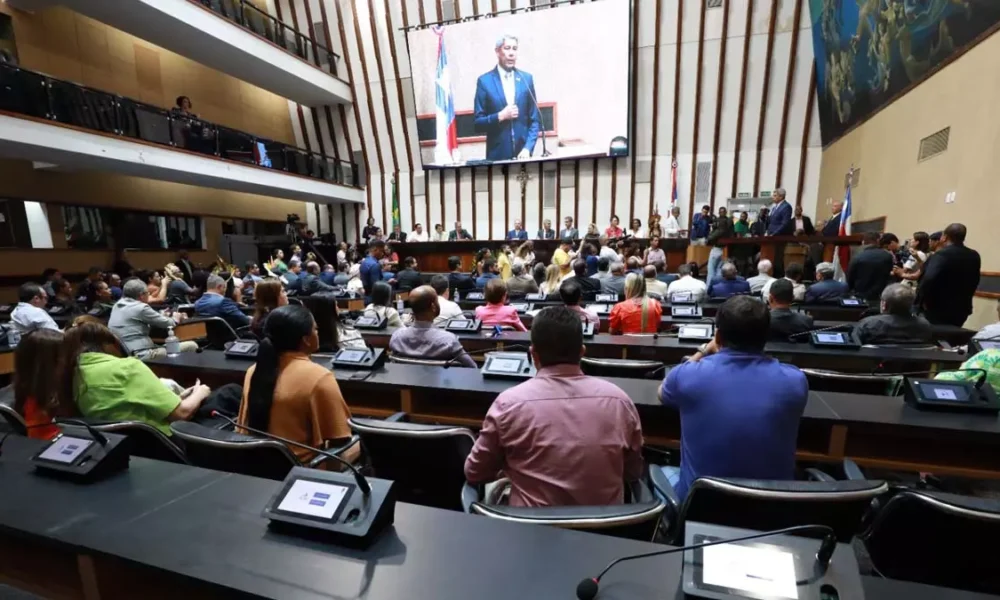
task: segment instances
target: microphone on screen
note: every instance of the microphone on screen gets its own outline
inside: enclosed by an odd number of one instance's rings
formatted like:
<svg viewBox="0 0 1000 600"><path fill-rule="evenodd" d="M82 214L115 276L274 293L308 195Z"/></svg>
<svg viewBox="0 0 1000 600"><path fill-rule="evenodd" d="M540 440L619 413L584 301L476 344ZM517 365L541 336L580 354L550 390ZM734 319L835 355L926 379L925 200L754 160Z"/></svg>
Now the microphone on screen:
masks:
<svg viewBox="0 0 1000 600"><path fill-rule="evenodd" d="M350 470L359 488L366 497L371 495L371 487L367 480L355 466L335 453L290 440L273 434L244 425L239 424L234 420L216 410L212 410L211 417L220 418L234 426L271 439L276 440L289 445L308 450L335 460L345 467Z"/></svg>
<svg viewBox="0 0 1000 600"><path fill-rule="evenodd" d="M833 529L824 525L802 525L745 536L673 548L665 550L634 555L618 558L607 565L597 577L583 579L578 584L576 590L576 597L580 600L593 600L598 596L600 581L604 575L619 563L644 558L669 554L719 545L763 538L772 536L811 531L822 531L825 535L816 554L816 563L820 574L825 573L836 549L837 543L836 535Z"/></svg>

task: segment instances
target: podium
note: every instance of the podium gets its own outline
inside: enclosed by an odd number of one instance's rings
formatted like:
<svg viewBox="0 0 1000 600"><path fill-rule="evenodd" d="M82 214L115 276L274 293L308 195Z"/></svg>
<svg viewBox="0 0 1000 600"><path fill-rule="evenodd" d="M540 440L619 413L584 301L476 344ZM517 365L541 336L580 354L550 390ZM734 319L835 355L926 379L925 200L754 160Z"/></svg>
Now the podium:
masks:
<svg viewBox="0 0 1000 600"><path fill-rule="evenodd" d="M832 261L836 246L857 246L861 244L862 235L831 237L818 235L808 236L778 236L762 237L728 238L721 240L726 248L726 257L731 247L750 245L759 247L760 259L768 259L775 265L786 265L796 263L803 264L813 245L822 245L822 261ZM780 256L781 260L775 260Z"/></svg>

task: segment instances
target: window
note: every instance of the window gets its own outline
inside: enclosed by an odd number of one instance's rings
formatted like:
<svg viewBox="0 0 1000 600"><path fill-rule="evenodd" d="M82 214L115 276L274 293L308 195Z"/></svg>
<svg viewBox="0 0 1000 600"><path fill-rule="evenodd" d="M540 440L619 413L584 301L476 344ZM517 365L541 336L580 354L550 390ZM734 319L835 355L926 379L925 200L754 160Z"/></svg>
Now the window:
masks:
<svg viewBox="0 0 1000 600"><path fill-rule="evenodd" d="M95 249L108 247L108 225L107 210L98 208L75 206L60 206L61 210L67 247L75 249Z"/></svg>
<svg viewBox="0 0 1000 600"><path fill-rule="evenodd" d="M122 212L117 215L121 222L116 229L121 232L122 237L118 247L134 249L203 249L203 239L202 222L199 217L187 216L167 216L144 213Z"/></svg>

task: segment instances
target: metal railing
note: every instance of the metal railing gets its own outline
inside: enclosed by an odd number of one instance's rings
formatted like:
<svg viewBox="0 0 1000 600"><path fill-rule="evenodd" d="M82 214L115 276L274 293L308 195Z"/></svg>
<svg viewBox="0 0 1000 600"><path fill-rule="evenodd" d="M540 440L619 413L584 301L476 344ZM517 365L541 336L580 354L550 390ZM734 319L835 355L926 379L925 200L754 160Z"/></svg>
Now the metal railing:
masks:
<svg viewBox="0 0 1000 600"><path fill-rule="evenodd" d="M358 165L215 124L176 110L168 110L128 98L51 77L11 65L0 63L0 110L53 121L82 128L150 142L251 165L302 175L343 185L361 188Z"/></svg>
<svg viewBox="0 0 1000 600"><path fill-rule="evenodd" d="M267 13L246 0L191 0L202 5L223 17L234 22L281 47L287 51L313 64L322 70L335 76L337 75L337 67L340 57L331 50Z"/></svg>

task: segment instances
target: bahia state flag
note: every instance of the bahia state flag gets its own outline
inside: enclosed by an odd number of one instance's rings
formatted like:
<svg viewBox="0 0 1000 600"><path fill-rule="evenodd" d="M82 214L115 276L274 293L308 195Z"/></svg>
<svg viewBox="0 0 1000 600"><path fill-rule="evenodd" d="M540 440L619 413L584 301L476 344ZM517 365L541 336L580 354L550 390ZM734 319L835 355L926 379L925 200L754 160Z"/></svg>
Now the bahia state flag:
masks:
<svg viewBox="0 0 1000 600"><path fill-rule="evenodd" d="M454 97L452 90L450 73L444 39L444 27L435 25L432 29L438 37L438 51L435 83L436 91L436 141L434 162L438 164L450 164L454 162L454 153L457 148L457 133L455 120Z"/></svg>

